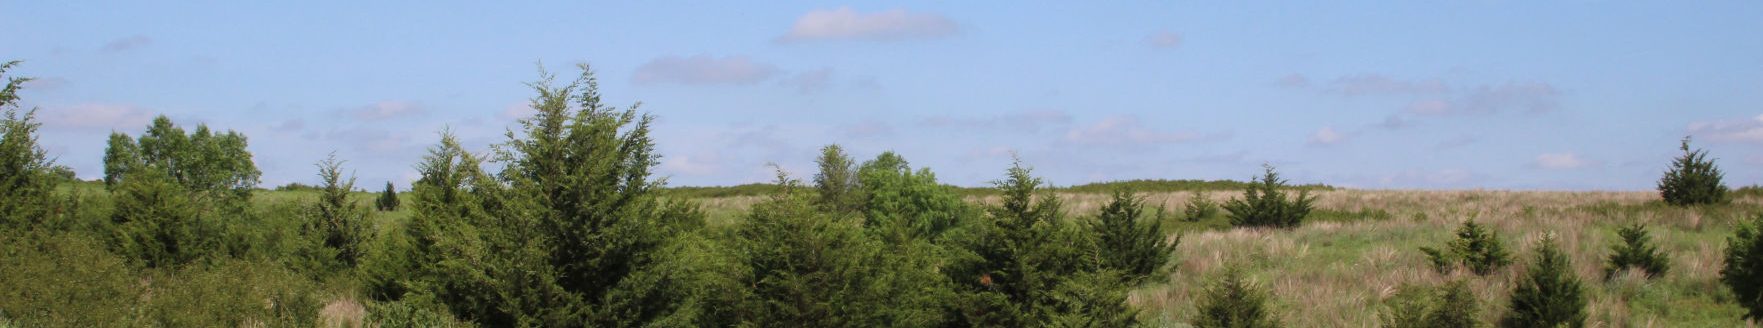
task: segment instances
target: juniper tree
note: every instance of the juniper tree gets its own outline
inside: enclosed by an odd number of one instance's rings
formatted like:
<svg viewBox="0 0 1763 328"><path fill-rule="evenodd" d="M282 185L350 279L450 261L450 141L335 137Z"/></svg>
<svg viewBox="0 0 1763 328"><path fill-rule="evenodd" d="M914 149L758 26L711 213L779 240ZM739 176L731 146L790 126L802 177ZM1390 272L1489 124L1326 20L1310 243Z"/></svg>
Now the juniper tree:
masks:
<svg viewBox="0 0 1763 328"><path fill-rule="evenodd" d="M1311 210L1315 197L1310 195L1308 190L1300 190L1296 197L1288 199L1283 189L1287 188L1286 181L1280 178L1273 166L1264 164L1265 172L1258 182L1251 184L1244 192L1242 197L1229 200L1223 206L1229 213L1232 225L1242 226L1292 228L1298 226Z"/></svg>
<svg viewBox="0 0 1763 328"><path fill-rule="evenodd" d="M1662 276L1669 271L1669 259L1652 243L1644 225L1638 223L1633 225L1618 228L1618 235L1623 239L1623 243L1612 247L1612 253L1608 259L1605 271L1605 279L1609 279L1622 270L1629 268L1637 268L1643 270L1650 279Z"/></svg>
<svg viewBox="0 0 1763 328"><path fill-rule="evenodd" d="M1218 279L1203 290L1196 304L1199 317L1193 322L1194 326L1204 328L1269 328L1282 326L1274 316L1268 304L1268 292L1245 278L1243 273L1234 268L1228 268Z"/></svg>
<svg viewBox="0 0 1763 328"><path fill-rule="evenodd" d="M1707 159L1708 151L1698 149L1693 151L1690 147L1690 137L1685 137L1682 141L1680 148L1683 154L1672 162L1671 166L1658 183L1658 188L1664 201L1672 205L1683 206L1703 204L1722 204L1730 201L1727 187L1721 183L1724 175L1711 158Z"/></svg>
<svg viewBox="0 0 1763 328"><path fill-rule="evenodd" d="M350 198L354 188L355 177L343 178L341 170L342 162L337 160L333 154L315 165L319 168L320 188L318 198L308 209L308 213L311 217L307 229L320 240L324 246L335 252L334 259L345 267L355 267L364 254L367 240L372 239L372 231L367 220L367 211Z"/></svg>
<svg viewBox="0 0 1763 328"><path fill-rule="evenodd" d="M1097 252L1102 269L1118 270L1128 284L1136 284L1158 272L1168 263L1180 238L1169 239L1161 230L1161 222L1148 220L1143 212L1143 199L1130 191L1120 190L1113 193L1110 201L1101 208L1095 220L1088 223L1088 228L1097 238Z"/></svg>
<svg viewBox="0 0 1763 328"><path fill-rule="evenodd" d="M385 188L375 200L376 209L380 211L396 211L400 204L397 192L392 183L388 181Z"/></svg>
<svg viewBox="0 0 1763 328"><path fill-rule="evenodd" d="M41 223L50 216L51 195L57 179L50 171L54 166L39 145L37 131L41 124L35 121L35 109L20 113L17 108L17 92L29 78L9 77L4 73L19 62L0 63L0 79L5 79L5 86L0 89L0 108L5 111L4 117L0 117L0 227L25 227Z"/></svg>
<svg viewBox="0 0 1763 328"><path fill-rule="evenodd" d="M1193 192L1189 200L1184 208L1184 213L1187 221L1200 221L1212 217L1217 214L1219 208L1217 204L1211 200L1208 194L1203 190L1198 190Z"/></svg>
<svg viewBox="0 0 1763 328"><path fill-rule="evenodd" d="M1450 273L1458 264L1467 267L1477 275L1488 275L1511 263L1510 255L1496 232L1488 229L1472 220L1467 220L1455 231L1456 239L1451 240L1444 249L1425 247L1419 248L1426 254L1436 270L1442 274Z"/></svg>
<svg viewBox="0 0 1763 328"><path fill-rule="evenodd" d="M1759 214L1747 222L1739 222L1732 236L1727 237L1727 245L1724 251L1723 267L1720 272L1721 280L1732 292L1739 304L1748 311L1744 317L1755 322L1763 322L1763 214Z"/></svg>
<svg viewBox="0 0 1763 328"><path fill-rule="evenodd" d="M139 170L130 174L130 178L120 183L112 193L113 210L110 223L114 229L111 244L116 251L148 267L171 267L195 261L212 253L220 247L216 238L221 231L205 214L197 209L193 195L162 172L151 170Z"/></svg>
<svg viewBox="0 0 1763 328"><path fill-rule="evenodd" d="M1381 326L1385 328L1470 328L1482 326L1477 317L1481 311L1477 300L1465 281L1457 280L1436 288L1430 288L1406 285L1402 286L1390 300L1389 309L1381 314Z"/></svg>
<svg viewBox="0 0 1763 328"><path fill-rule="evenodd" d="M858 210L861 202L858 185L857 166L838 144L831 144L822 148L822 153L816 162L820 170L814 176L815 188L819 195L818 203L828 209L841 212L852 212Z"/></svg>
<svg viewBox="0 0 1763 328"><path fill-rule="evenodd" d="M1509 312L1501 322L1502 327L1544 328L1549 327L1583 327L1586 316L1585 308L1587 303L1581 282L1574 272L1569 258L1559 248L1552 234L1541 240L1529 269L1517 282L1510 299Z"/></svg>

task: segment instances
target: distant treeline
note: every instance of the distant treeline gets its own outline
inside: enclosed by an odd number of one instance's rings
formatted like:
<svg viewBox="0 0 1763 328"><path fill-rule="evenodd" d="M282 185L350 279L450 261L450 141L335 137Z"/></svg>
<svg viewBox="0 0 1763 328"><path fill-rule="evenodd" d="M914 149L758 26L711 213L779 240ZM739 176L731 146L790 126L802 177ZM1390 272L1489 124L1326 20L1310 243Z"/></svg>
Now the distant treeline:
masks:
<svg viewBox="0 0 1763 328"><path fill-rule="evenodd" d="M1129 190L1146 193L1163 192L1234 190L1246 189L1252 183L1232 180L1207 180L1185 179L1174 180L1160 179L1137 179L1090 183L1065 187L1052 187L1048 189L1057 192L1098 193L1109 193L1119 190ZM706 198L740 196L760 196L776 193L779 187L775 184L752 183L732 186L684 186L667 188L671 195L689 198ZM969 187L945 185L966 196L985 196L998 194L998 189L994 186ZM1336 187L1324 184L1293 185L1292 188L1303 190L1336 190Z"/></svg>

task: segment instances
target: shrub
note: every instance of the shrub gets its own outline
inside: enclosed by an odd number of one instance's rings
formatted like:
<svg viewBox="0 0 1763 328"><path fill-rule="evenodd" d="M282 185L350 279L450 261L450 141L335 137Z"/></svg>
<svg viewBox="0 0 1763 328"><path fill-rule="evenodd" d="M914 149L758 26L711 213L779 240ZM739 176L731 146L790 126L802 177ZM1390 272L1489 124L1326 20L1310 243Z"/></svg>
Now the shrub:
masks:
<svg viewBox="0 0 1763 328"><path fill-rule="evenodd" d="M1517 282L1511 296L1509 312L1501 323L1501 327L1582 327L1586 318L1585 308L1587 303L1580 280L1574 275L1569 258L1559 248L1552 234L1543 239L1527 272Z"/></svg>
<svg viewBox="0 0 1763 328"><path fill-rule="evenodd" d="M380 211L395 211L399 208L400 202L397 192L392 183L388 181L384 190L376 199L375 202L376 209Z"/></svg>
<svg viewBox="0 0 1763 328"><path fill-rule="evenodd" d="M154 275L143 313L144 321L152 323L142 326L187 327L234 327L254 325L273 326L315 326L321 304L315 293L316 287L306 278L271 263L225 260L213 266L199 265L186 266L168 274Z"/></svg>
<svg viewBox="0 0 1763 328"><path fill-rule="evenodd" d="M1388 302L1389 309L1381 315L1383 328L1461 328L1477 327L1482 324L1477 320L1480 310L1478 302L1465 281L1453 281L1435 289L1406 285L1402 286Z"/></svg>
<svg viewBox="0 0 1763 328"><path fill-rule="evenodd" d="M366 320L371 327L394 328L425 328L430 327L451 328L472 327L469 323L461 322L447 314L445 310L433 307L420 305L412 301L396 301L392 302L369 302Z"/></svg>
<svg viewBox="0 0 1763 328"><path fill-rule="evenodd" d="M188 263L215 253L223 247L220 243L221 227L200 212L192 195L161 172L148 170L130 174L131 178L120 183L112 193L114 208L111 217L113 244L118 253L151 267L168 267Z"/></svg>
<svg viewBox="0 0 1763 328"><path fill-rule="evenodd" d="M1472 220L1467 220L1454 234L1458 237L1448 243L1444 250L1430 247L1421 247L1422 252L1426 253L1435 270L1442 274L1449 274L1458 264L1469 268L1477 275L1488 275L1511 263L1510 255L1496 233L1476 223Z"/></svg>
<svg viewBox="0 0 1763 328"><path fill-rule="evenodd" d="M1088 222L1090 233L1096 236L1101 266L1104 270L1120 270L1119 275L1129 284L1136 284L1158 272L1168 263L1180 238L1170 239L1163 234L1160 222L1147 219L1143 212L1143 199L1128 191L1116 191L1112 196L1111 201L1102 207L1095 220Z"/></svg>
<svg viewBox="0 0 1763 328"><path fill-rule="evenodd" d="M1613 254L1609 256L1605 273L1605 279L1608 280L1621 270L1629 268L1638 268L1644 270L1649 278L1654 278L1662 276L1669 270L1669 259L1659 250L1657 246L1651 243L1651 239L1644 225L1638 223L1633 225L1619 228L1618 235L1623 239L1624 243L1612 247Z"/></svg>
<svg viewBox="0 0 1763 328"><path fill-rule="evenodd" d="M1730 201L1727 187L1722 184L1723 173L1715 165L1713 160L1707 158L1707 150L1692 150L1689 145L1691 139L1685 136L1681 145L1682 155L1673 161L1670 168L1658 183L1658 188L1664 201L1670 204L1680 206L1726 203Z"/></svg>
<svg viewBox="0 0 1763 328"><path fill-rule="evenodd" d="M889 243L900 244L909 239L922 239L941 242L945 233L956 226L964 218L977 216L977 210L962 199L953 188L940 184L934 174L928 169L913 170L902 157L892 152L885 152L865 163L856 171L856 189L851 192L858 203L854 205L864 213L864 225ZM822 200L827 197L823 188Z"/></svg>
<svg viewBox="0 0 1763 328"><path fill-rule="evenodd" d="M1191 222L1200 221L1215 216L1219 210L1218 204L1210 199L1207 192L1201 190L1193 192L1188 203L1185 206L1185 219Z"/></svg>
<svg viewBox="0 0 1763 328"><path fill-rule="evenodd" d="M1301 190L1295 198L1288 199L1282 189L1287 188L1285 180L1280 179L1272 165L1263 165L1265 172L1259 182L1248 187L1241 198L1231 199L1222 206L1229 212L1229 218L1234 226L1272 227L1289 228L1298 226L1311 210L1315 198L1309 195L1309 190Z"/></svg>
<svg viewBox="0 0 1763 328"><path fill-rule="evenodd" d="M1049 301L1038 306L1041 326L1052 327L1133 327L1138 325L1137 312L1127 304L1127 289L1119 287L1119 282L1127 278L1119 276L1117 271L1105 270L1092 272L1083 272L1071 277L1060 284L1048 294Z"/></svg>
<svg viewBox="0 0 1763 328"><path fill-rule="evenodd" d="M1731 290L1742 307L1748 311L1745 317L1756 322L1763 322L1763 214L1760 214L1748 222L1739 223L1733 235L1727 239L1727 246L1724 253L1724 265L1720 272L1722 282Z"/></svg>
<svg viewBox="0 0 1763 328"><path fill-rule="evenodd" d="M1247 281L1241 272L1233 268L1228 270L1214 283L1206 288L1197 303L1199 316L1194 323L1195 327L1210 328L1249 328L1280 327L1278 320L1272 316L1267 293L1254 283Z"/></svg>
<svg viewBox="0 0 1763 328"><path fill-rule="evenodd" d="M140 280L122 257L107 252L97 240L73 234L50 235L38 232L0 231L0 311L0 315L12 320L20 327L111 327L136 326L134 307L141 293L137 286Z"/></svg>
<svg viewBox="0 0 1763 328"><path fill-rule="evenodd" d="M24 227L39 224L48 219L52 200L50 194L59 180L51 171L54 166L39 145L37 131L41 124L35 121L35 110L26 111L21 115L17 110L17 92L29 78L6 77L5 72L19 62L0 63L0 79L5 79L5 86L0 89L0 108L6 112L0 119L0 228Z"/></svg>

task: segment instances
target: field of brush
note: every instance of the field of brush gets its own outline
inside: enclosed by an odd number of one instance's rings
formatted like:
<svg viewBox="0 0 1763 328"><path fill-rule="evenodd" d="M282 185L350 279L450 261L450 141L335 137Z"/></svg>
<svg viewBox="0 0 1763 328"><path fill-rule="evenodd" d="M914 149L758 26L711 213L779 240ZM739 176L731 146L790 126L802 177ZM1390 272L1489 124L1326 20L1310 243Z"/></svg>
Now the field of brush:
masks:
<svg viewBox="0 0 1763 328"><path fill-rule="evenodd" d="M1337 190L1319 192L1318 208L1302 226L1292 230L1232 228L1222 215L1190 223L1178 213L1193 195L1187 192L1145 193L1148 207L1169 209L1163 220L1171 238L1182 238L1169 277L1136 287L1129 300L1153 326L1175 326L1195 315L1195 296L1227 264L1242 266L1254 281L1271 291L1279 318L1294 327L1375 327L1384 301L1405 283L1432 287L1454 279L1467 280L1481 302L1484 323L1497 321L1523 265L1514 265L1487 277L1459 271L1449 275L1434 272L1420 246L1442 246L1464 220L1474 220L1497 231L1521 264L1529 260L1531 247L1547 233L1557 235L1588 291L1588 327L1749 327L1740 318L1744 311L1733 302L1730 292L1718 282L1722 250L1736 220L1763 212L1763 199L1754 195L1738 197L1731 205L1682 208L1664 205L1656 192L1592 192ZM1649 280L1643 274L1623 273L1603 281L1604 262L1620 239L1614 230L1620 225L1645 222L1663 251L1671 257L1672 270L1666 277ZM699 198L714 227L739 224L741 213L765 196L725 196ZM1068 220L1088 220L1107 199L1107 194L1063 192ZM1239 196L1238 192L1220 190L1208 196L1218 203ZM971 201L988 202L996 197L970 196Z"/></svg>

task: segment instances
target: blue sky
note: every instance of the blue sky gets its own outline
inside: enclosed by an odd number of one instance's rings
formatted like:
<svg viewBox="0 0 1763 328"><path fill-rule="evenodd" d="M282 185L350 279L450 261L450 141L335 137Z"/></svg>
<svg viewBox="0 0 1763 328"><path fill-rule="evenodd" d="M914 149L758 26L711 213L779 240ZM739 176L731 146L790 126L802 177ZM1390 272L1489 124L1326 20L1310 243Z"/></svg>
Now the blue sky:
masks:
<svg viewBox="0 0 1763 328"><path fill-rule="evenodd" d="M15 73L38 78L22 93L24 106L39 108L45 148L88 179L100 176L104 139L111 130L138 134L153 115L244 132L268 186L316 180L312 164L334 151L369 187L388 180L403 186L415 178L412 166L447 127L484 153L523 111L540 66L567 78L577 63L593 64L613 104L635 104L660 118L654 130L664 162L657 170L674 185L722 185L770 180L769 161L805 178L820 145L838 142L862 159L890 149L956 185L980 185L1001 176L1013 152L1056 185L1134 178L1244 179L1271 162L1293 180L1367 188L1650 189L1686 134L1714 153L1735 187L1763 181L1763 2L1487 1L1326 2L1322 4L1150 1L1036 4L963 1L856 3L785 1L742 3L613 2L606 3L358 2L91 2L0 0L0 58L26 61Z"/></svg>

